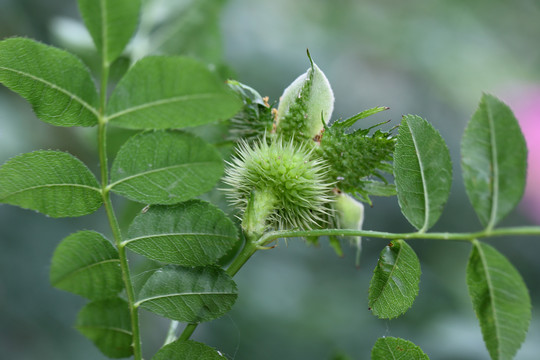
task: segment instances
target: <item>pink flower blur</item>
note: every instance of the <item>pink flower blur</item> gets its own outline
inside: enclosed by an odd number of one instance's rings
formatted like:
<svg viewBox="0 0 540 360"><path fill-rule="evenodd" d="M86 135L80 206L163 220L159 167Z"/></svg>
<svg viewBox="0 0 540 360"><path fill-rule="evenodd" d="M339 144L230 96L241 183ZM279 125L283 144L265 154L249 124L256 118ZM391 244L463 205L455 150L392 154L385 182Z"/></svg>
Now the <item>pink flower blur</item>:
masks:
<svg viewBox="0 0 540 360"><path fill-rule="evenodd" d="M534 86L522 86L513 90L504 99L511 108L519 122L527 144L528 152L528 160L527 183L524 198L519 209L533 221L540 224L540 85Z"/></svg>

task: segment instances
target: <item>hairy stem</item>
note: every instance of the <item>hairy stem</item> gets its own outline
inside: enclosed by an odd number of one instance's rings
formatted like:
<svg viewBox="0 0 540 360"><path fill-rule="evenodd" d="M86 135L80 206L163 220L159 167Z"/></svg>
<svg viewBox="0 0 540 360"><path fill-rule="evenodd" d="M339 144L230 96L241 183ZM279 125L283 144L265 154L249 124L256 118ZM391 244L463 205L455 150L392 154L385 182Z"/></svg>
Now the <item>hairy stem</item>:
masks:
<svg viewBox="0 0 540 360"><path fill-rule="evenodd" d="M380 238L392 240L397 239L419 239L442 240L465 241L471 242L475 239L502 236L536 236L540 235L540 226L526 226L522 227L515 227L501 228L468 233L427 233L423 232L403 233L394 233L364 230L332 229L310 230L303 231L293 230L284 230L267 232L257 240L257 246L264 246L280 238L319 236L338 236L342 237L349 236L358 236L374 238Z"/></svg>
<svg viewBox="0 0 540 360"><path fill-rule="evenodd" d="M102 66L100 104L100 108L98 122L98 147L101 178L101 191L104 205L109 223L114 239L114 241L118 249L123 282L125 287L131 320L132 334L132 346L135 360L142 360L142 356L138 314L138 309L135 305L135 299L125 247L122 243L122 237L119 225L111 202L108 184L108 166L106 136L106 130L107 124L105 118L105 113L107 96L106 92L107 88L109 69L109 65L103 59Z"/></svg>

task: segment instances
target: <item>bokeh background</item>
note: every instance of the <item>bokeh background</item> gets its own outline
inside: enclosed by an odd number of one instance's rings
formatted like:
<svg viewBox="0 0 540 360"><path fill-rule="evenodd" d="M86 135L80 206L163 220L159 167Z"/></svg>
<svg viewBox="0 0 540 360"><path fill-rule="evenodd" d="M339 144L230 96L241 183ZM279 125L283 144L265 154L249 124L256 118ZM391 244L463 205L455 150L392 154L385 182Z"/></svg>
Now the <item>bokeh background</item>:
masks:
<svg viewBox="0 0 540 360"><path fill-rule="evenodd" d="M502 222L503 226L540 224L540 2L533 0L413 1L295 0L146 0L140 30L116 69L120 75L129 62L151 53L188 54L211 64L222 76L233 77L277 101L283 89L310 65L305 54L306 47L330 80L337 100L333 118L346 117L370 107L387 105L392 109L364 122L365 126L391 119L390 127L399 123L402 114L417 114L429 120L439 130L449 145L454 167L454 182L449 202L434 231L474 231L481 227L466 197L461 177L459 147L460 137L483 92L489 92L508 102L521 122L529 147L529 184L521 207ZM281 241L276 249L258 252L236 277L241 295L233 310L221 319L198 327L194 336L237 360L304 359L368 359L372 345L379 336L399 336L415 342L433 359L489 359L467 292L464 270L470 249L469 244L420 240L410 241L422 263L420 294L412 308L402 317L392 320L378 320L367 310L367 289L379 253L387 241L365 238L360 268L354 268L354 249L346 247L343 259L336 256L324 240L319 247L309 247L300 240ZM6 205L0 205L0 358L12 360L105 359L95 347L72 327L84 299L52 288L48 280L49 263L54 249L62 238L80 229L95 229L109 235L103 212L76 219L51 219L33 212ZM72 50L95 69L96 61L88 35L82 30L75 0L0 0L0 37L25 36ZM58 149L71 152L97 169L93 129L56 128L40 122L21 98L0 86L0 161L34 149ZM540 353L540 285L540 238L504 238L490 240L521 272L530 290L534 308L530 332L516 359L536 360ZM374 198L374 207L366 209L365 229L401 232L414 230L401 215L395 198ZM163 341L169 322L143 311L143 346L149 359ZM117 207L127 225L137 207L117 201Z"/></svg>

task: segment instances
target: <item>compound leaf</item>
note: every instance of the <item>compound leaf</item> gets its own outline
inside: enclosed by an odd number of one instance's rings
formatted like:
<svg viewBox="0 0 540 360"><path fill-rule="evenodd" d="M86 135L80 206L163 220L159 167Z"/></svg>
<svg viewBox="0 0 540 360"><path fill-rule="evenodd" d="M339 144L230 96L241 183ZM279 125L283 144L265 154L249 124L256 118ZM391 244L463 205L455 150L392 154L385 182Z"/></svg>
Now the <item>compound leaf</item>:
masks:
<svg viewBox="0 0 540 360"><path fill-rule="evenodd" d="M402 212L412 225L421 231L426 231L437 221L449 196L452 177L452 167L448 148L439 133L425 120L420 117L412 115L408 115L403 117L394 154L394 172L399 204Z"/></svg>
<svg viewBox="0 0 540 360"><path fill-rule="evenodd" d="M402 360L429 360L429 358L418 346L411 342L400 338L390 337L384 337L378 339L372 349L371 356L371 360L385 360L389 359Z"/></svg>
<svg viewBox="0 0 540 360"><path fill-rule="evenodd" d="M236 300L237 296L236 284L222 269L215 267L183 267L170 265L156 271L150 276L140 292L136 306L140 306L159 315L175 320L192 323L207 321L217 318L229 311Z"/></svg>
<svg viewBox="0 0 540 360"><path fill-rule="evenodd" d="M0 82L23 97L30 103L38 118L45 122L59 126L93 126L97 124L98 109L98 97L95 85L87 68L77 57L65 51L25 38L11 38L0 42Z"/></svg>
<svg viewBox="0 0 540 360"><path fill-rule="evenodd" d="M120 292L123 288L123 284L118 251L99 233L92 231L81 231L70 235L61 242L56 249L53 256L50 273L50 279L52 286L95 300L112 297Z"/></svg>
<svg viewBox="0 0 540 360"><path fill-rule="evenodd" d="M380 318L386 318L390 319L398 316L404 313L412 304L418 294L420 277L421 273L419 260L411 247L404 240L394 240L382 250L369 287L369 306L374 314Z"/></svg>
<svg viewBox="0 0 540 360"><path fill-rule="evenodd" d="M106 63L110 64L120 55L132 36L137 26L140 7L140 0L78 0L79 8L85 24L89 31L98 50L103 57Z"/></svg>
<svg viewBox="0 0 540 360"><path fill-rule="evenodd" d="M111 169L111 186L113 191L132 200L148 204L175 204L195 197L211 190L220 178L223 172L223 162L219 153L214 147L195 136L177 131L157 131L138 134L128 140L119 151Z"/></svg>
<svg viewBox="0 0 540 360"><path fill-rule="evenodd" d="M127 302L119 298L110 298L91 302L82 308L77 317L76 324L76 328L85 336L91 340L102 353L111 358L122 358L131 356L133 352L132 347L132 336L130 315Z"/></svg>
<svg viewBox="0 0 540 360"><path fill-rule="evenodd" d="M486 346L493 360L513 359L525 338L527 333L531 317L531 302L527 288L519 273L506 258L490 245L475 241L472 250L467 267L467 282L470 296L479 321Z"/></svg>
<svg viewBox="0 0 540 360"><path fill-rule="evenodd" d="M229 251L236 243L238 234L235 226L232 222L220 209L209 203L198 200L192 200L173 206L153 206L135 218L129 229L128 239L124 242L128 248L151 259L174 264L189 266L204 266L215 262Z"/></svg>
<svg viewBox="0 0 540 360"><path fill-rule="evenodd" d="M463 176L468 196L482 224L490 228L512 211L519 202L524 192L527 166L527 147L518 123L510 108L492 95L484 94L477 110L468 125L463 136L461 147Z"/></svg>
<svg viewBox="0 0 540 360"><path fill-rule="evenodd" d="M189 340L190 341L176 341L169 344L160 349L152 358L152 360L189 360L193 359L202 360L222 360L226 358L213 348L201 343Z"/></svg>
<svg viewBox="0 0 540 360"><path fill-rule="evenodd" d="M67 153L55 151L36 151L19 155L6 162L0 169L0 202L38 211L52 217L74 217L88 214L93 212L101 206L102 200L101 194L97 180L87 167L79 160Z"/></svg>
<svg viewBox="0 0 540 360"><path fill-rule="evenodd" d="M136 129L158 129L192 127L230 118L241 109L242 103L236 95L201 63L189 58L177 57L152 56L144 58L136 63L121 80L111 96L108 108L108 120L113 124L120 127Z"/></svg>

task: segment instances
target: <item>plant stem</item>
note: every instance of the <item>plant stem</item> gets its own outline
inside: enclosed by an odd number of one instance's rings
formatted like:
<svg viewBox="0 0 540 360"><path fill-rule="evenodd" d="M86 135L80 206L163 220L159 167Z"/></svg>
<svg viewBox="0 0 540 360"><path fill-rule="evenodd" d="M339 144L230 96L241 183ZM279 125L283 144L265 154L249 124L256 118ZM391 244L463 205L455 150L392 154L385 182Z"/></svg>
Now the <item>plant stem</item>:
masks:
<svg viewBox="0 0 540 360"><path fill-rule="evenodd" d="M272 231L264 234L257 242L257 246L264 246L279 238L318 236L338 236L342 237L349 236L358 236L374 238L392 239L424 239L437 240L472 241L475 239L500 236L510 236L517 235L521 236L532 235L536 236L540 235L540 226L526 226L522 227L515 227L501 228L468 233L428 233L424 232L402 233L394 233L364 230L332 229L310 230L305 231L291 230Z"/></svg>
<svg viewBox="0 0 540 360"><path fill-rule="evenodd" d="M138 309L135 305L135 299L125 247L122 243L122 237L119 225L111 202L108 184L108 166L106 136L106 127L107 123L104 115L106 107L109 64L103 60L102 64L100 106L98 121L98 148L101 178L101 188L102 198L111 230L118 250L122 277L126 292L131 320L132 334L132 347L135 360L142 360L142 356L138 314Z"/></svg>
<svg viewBox="0 0 540 360"><path fill-rule="evenodd" d="M236 274L249 259L258 249L257 242L258 238L250 238L248 237L245 245L242 250L226 270L226 273L232 277Z"/></svg>
<svg viewBox="0 0 540 360"><path fill-rule="evenodd" d="M228 268L227 267L226 273L232 277L238 272L254 253L258 250L257 239L256 237L251 238L248 236L246 243L241 251ZM179 341L185 341L189 339L198 325L197 323L189 323L184 329L182 333L179 338Z"/></svg>

